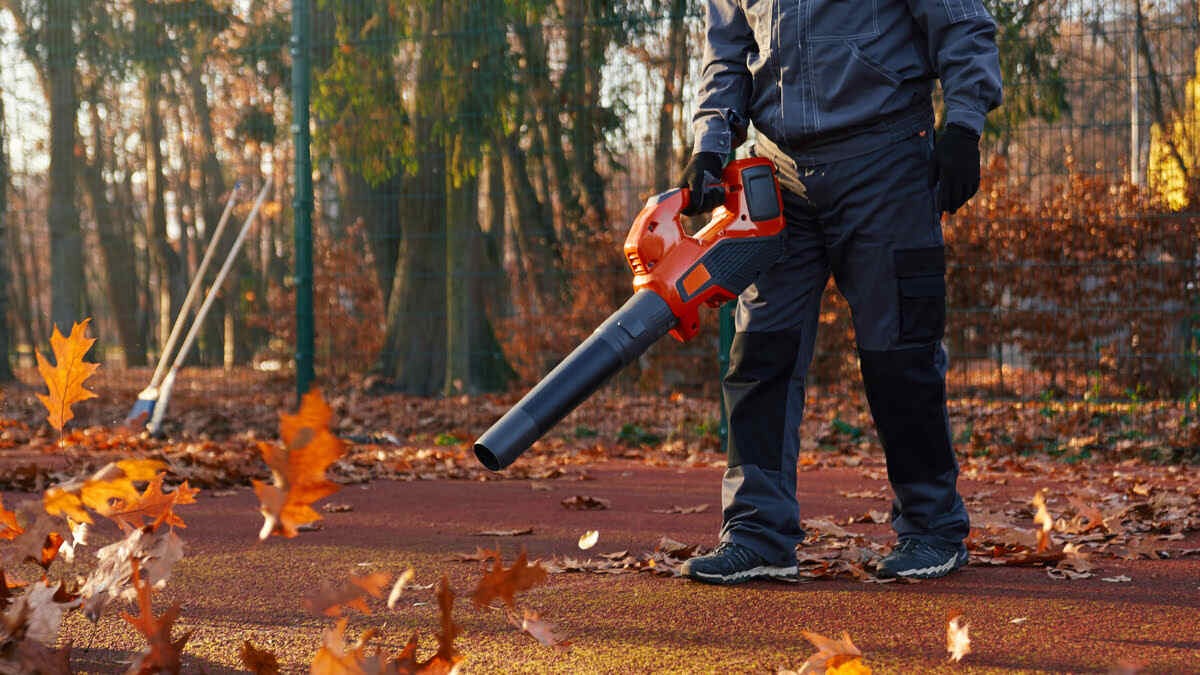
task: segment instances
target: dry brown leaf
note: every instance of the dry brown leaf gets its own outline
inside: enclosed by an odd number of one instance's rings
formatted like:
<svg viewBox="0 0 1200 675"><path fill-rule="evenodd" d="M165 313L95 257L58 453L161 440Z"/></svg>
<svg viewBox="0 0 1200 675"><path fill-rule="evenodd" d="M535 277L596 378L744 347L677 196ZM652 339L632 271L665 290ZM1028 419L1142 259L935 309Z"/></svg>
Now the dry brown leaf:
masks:
<svg viewBox="0 0 1200 675"><path fill-rule="evenodd" d="M527 555L523 550L511 568L504 568L499 553L494 556L493 568L480 580L472 596L473 602L480 607L488 605L493 599L500 598L510 607L514 607L514 595L545 581L547 576L546 570L537 562L531 565L527 564Z"/></svg>
<svg viewBox="0 0 1200 675"><path fill-rule="evenodd" d="M405 587L411 582L415 575L414 569L410 566L398 576L389 594L386 605L390 609L394 609Z"/></svg>
<svg viewBox="0 0 1200 675"><path fill-rule="evenodd" d="M315 656L310 668L311 675L364 675L366 642L374 635L373 631L367 630L354 645L347 645L345 641L346 618L339 618L334 627L323 631L322 645Z"/></svg>
<svg viewBox="0 0 1200 675"><path fill-rule="evenodd" d="M508 610L507 614L509 622L532 637L544 646L559 647L566 647L571 644L571 640L565 640L563 636L558 633L555 626L542 620L536 611L524 609L522 615L518 616L516 612Z"/></svg>
<svg viewBox="0 0 1200 675"><path fill-rule="evenodd" d="M1040 554L1048 551L1052 546L1052 542L1050 536L1050 532L1053 526L1053 521L1048 512L1045 501L1044 490L1035 494L1032 500L1032 503L1036 510L1033 522L1041 527L1038 533L1037 545L1036 552Z"/></svg>
<svg viewBox="0 0 1200 675"><path fill-rule="evenodd" d="M186 523L173 511L176 506L195 503L195 496L201 491L189 487L186 480L170 493L165 493L161 490L165 474L159 473L150 482L143 493L134 500L129 501L121 500L100 513L117 523L123 532L143 527L148 519L152 530L164 524L170 527L186 528Z"/></svg>
<svg viewBox="0 0 1200 675"><path fill-rule="evenodd" d="M277 655L269 651L257 648L247 639L241 648L240 657L243 664L254 675L279 675L280 671Z"/></svg>
<svg viewBox="0 0 1200 675"><path fill-rule="evenodd" d="M285 448L263 443L259 446L266 462L272 471L273 483L269 484L257 480L253 481L255 491L259 498L265 522L259 536L261 540L275 533L285 537L297 537L299 526L321 519L321 515L312 508L312 502L337 492L338 486L326 478L326 468L344 454L344 443L329 431L332 411L322 397L319 389L313 388L303 396L300 409L295 415L280 414L280 432Z"/></svg>
<svg viewBox="0 0 1200 675"><path fill-rule="evenodd" d="M969 624L964 621L960 612L952 612L948 618L947 629L947 649L951 661L960 662L964 656L971 652L969 633Z"/></svg>
<svg viewBox="0 0 1200 675"><path fill-rule="evenodd" d="M655 513L670 514L693 514L702 513L708 510L710 504L701 504L691 507L683 507L675 505L665 509L652 509L651 511Z"/></svg>
<svg viewBox="0 0 1200 675"><path fill-rule="evenodd" d="M57 643L60 625L64 614L79 605L79 597L65 591L61 584L51 585L48 580L43 579L27 587L24 592L11 603L4 612L0 635L6 636L5 641L19 642L25 640L32 640L51 647Z"/></svg>
<svg viewBox="0 0 1200 675"><path fill-rule="evenodd" d="M578 547L582 550L587 550L593 547L597 543L599 536L599 532L595 530L589 530L578 539Z"/></svg>
<svg viewBox="0 0 1200 675"><path fill-rule="evenodd" d="M484 530L472 533L475 536L487 536L510 537L530 535L535 531L531 526L526 528L510 529Z"/></svg>
<svg viewBox="0 0 1200 675"><path fill-rule="evenodd" d="M135 559L132 565L132 584L136 592L139 615L133 616L126 612L121 612L122 618L137 629L148 642L148 650L139 654L128 670L128 674L149 675L165 672L179 674L181 667L181 651L191 632L185 633L175 640L171 640L171 632L180 610L180 603L175 603L159 617L153 615L151 584L141 578L139 568Z"/></svg>
<svg viewBox="0 0 1200 675"><path fill-rule="evenodd" d="M819 675L845 674L850 673L869 675L871 670L861 662L862 653L852 642L848 633L844 632L841 640L834 640L813 632L802 631L803 636L818 649L817 653L811 656L800 669L800 673Z"/></svg>
<svg viewBox="0 0 1200 675"><path fill-rule="evenodd" d="M92 519L86 509L103 514L110 510L115 499L127 503L136 501L140 495L133 483L150 481L168 466L164 462L152 459L128 459L107 464L89 478L49 488L43 495L43 507L48 514L66 516L70 521L92 523Z"/></svg>
<svg viewBox="0 0 1200 675"><path fill-rule="evenodd" d="M18 523L15 513L4 509L2 495L0 495L0 539L9 540L13 540L25 531Z"/></svg>
<svg viewBox="0 0 1200 675"><path fill-rule="evenodd" d="M608 509L610 505L610 500L584 495L577 495L562 500L560 505L569 510L601 510Z"/></svg>
<svg viewBox="0 0 1200 675"><path fill-rule="evenodd" d="M362 577L351 575L347 580L335 586L325 581L317 592L304 599L303 604L309 611L333 617L341 614L344 608L352 608L367 614L372 613L366 602L366 595L378 598L383 597L383 589L391 580L391 572L376 572Z"/></svg>
<svg viewBox="0 0 1200 675"><path fill-rule="evenodd" d="M131 531L125 538L102 548L95 553L99 562L89 575L80 591L84 597L83 614L93 622L97 620L109 602L118 598L134 600L138 590L131 585L134 564L137 563L145 582L155 588L163 587L170 575L173 567L183 556L183 542L172 529L154 531L145 528Z"/></svg>
<svg viewBox="0 0 1200 675"><path fill-rule="evenodd" d="M37 368L48 388L48 394L36 394L48 411L48 421L51 426L60 431L74 416L71 406L75 403L94 398L95 393L83 387L83 382L99 368L99 364L86 362L84 358L96 340L85 336L90 318L73 325L69 337L64 337L55 324L50 341L56 365L51 366L39 351L35 351Z"/></svg>

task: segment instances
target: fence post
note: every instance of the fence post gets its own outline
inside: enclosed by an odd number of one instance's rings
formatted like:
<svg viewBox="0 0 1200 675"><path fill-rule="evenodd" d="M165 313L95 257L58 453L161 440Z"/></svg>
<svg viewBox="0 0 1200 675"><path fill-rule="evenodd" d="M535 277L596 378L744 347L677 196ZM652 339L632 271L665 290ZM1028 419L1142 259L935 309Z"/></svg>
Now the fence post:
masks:
<svg viewBox="0 0 1200 675"><path fill-rule="evenodd" d="M311 0L292 0L292 30L291 45L292 67L292 131L294 146L294 194L293 199L295 260L296 318L296 343L295 360L298 397L306 393L314 378L314 342L312 224L313 193L310 145L309 112L311 76Z"/></svg>

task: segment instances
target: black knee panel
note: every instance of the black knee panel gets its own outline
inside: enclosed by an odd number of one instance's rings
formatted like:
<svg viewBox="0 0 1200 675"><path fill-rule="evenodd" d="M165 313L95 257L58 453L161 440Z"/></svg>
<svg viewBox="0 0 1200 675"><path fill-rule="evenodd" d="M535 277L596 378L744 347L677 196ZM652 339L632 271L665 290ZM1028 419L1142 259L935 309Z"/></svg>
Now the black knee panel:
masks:
<svg viewBox="0 0 1200 675"><path fill-rule="evenodd" d="M780 469L782 443L786 418L788 391L800 344L800 331L736 333L731 344L729 369L723 381L724 400L729 427L728 447L728 464L732 467L749 464L776 471Z"/></svg>
<svg viewBox="0 0 1200 675"><path fill-rule="evenodd" d="M890 480L896 484L931 480L955 468L956 464L950 438L944 378L935 361L935 352L941 347L935 343L912 349L885 351L859 350L861 368L868 401L886 456Z"/></svg>

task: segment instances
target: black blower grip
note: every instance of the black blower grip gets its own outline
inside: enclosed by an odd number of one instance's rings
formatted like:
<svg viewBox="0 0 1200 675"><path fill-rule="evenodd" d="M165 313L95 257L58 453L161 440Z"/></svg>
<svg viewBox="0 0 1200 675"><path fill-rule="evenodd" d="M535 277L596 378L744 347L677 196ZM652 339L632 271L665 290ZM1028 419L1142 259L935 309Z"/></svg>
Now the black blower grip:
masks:
<svg viewBox="0 0 1200 675"><path fill-rule="evenodd" d="M619 309L611 315L581 344L575 349L499 420L488 429L474 444L474 451L480 462L490 470L498 471L510 465L538 439L621 369L645 352L649 347L673 328L677 321L664 300L653 292L644 290L636 293Z"/></svg>

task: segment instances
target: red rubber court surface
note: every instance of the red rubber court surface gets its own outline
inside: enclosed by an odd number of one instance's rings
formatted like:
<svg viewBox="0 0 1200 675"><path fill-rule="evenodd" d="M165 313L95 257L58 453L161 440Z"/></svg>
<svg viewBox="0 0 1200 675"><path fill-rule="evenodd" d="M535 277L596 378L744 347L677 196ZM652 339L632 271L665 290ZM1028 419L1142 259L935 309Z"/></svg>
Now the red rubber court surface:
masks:
<svg viewBox="0 0 1200 675"><path fill-rule="evenodd" d="M453 615L464 631L456 644L464 656L463 673L773 672L798 668L813 651L800 634L805 629L836 637L847 630L875 673L954 672L1106 672L1123 662L1161 673L1200 672L1200 558L1129 561L1099 558L1096 577L1071 581L1051 579L1043 569L973 565L945 579L911 584L872 584L839 580L791 584L757 582L735 587L712 587L650 574L551 574L547 583L517 596L517 606L536 610L572 642L570 648L544 647L512 626L499 609L473 607L467 597L482 574L482 563L451 561L452 554L499 546L508 565L523 546L532 557L582 557L626 549L632 554L652 550L661 536L712 546L719 526L719 468L657 468L618 460L587 469L590 480L374 482L347 486L327 501L349 505L350 511L325 514L321 529L289 539L256 540L261 521L251 489L201 493L198 503L181 508L187 553L155 604L182 603L177 631L193 631L185 651L185 672L237 672L242 641L275 651L286 672L305 672L332 619L305 611L301 599L325 581L336 582L350 574L415 568L415 584L433 584L444 572L459 596ZM143 643L112 609L93 627L76 611L65 621L63 634L73 643L72 665L83 672L119 672ZM379 630L373 643L398 652L414 629L420 632L422 654L433 651L438 622L432 589L407 590L395 610L381 608L369 616L350 611L350 639L369 626ZM868 508L884 509L887 500L848 499L838 492L882 487L883 482L862 477L858 469L834 468L800 473L802 517L832 516L840 522ZM969 622L973 651L960 663L949 663L945 649L946 618L956 610ZM1009 482L994 499L1024 498L1052 481L1033 478ZM559 502L577 494L610 500L606 511L568 511ZM659 514L651 509L710 504L703 514ZM587 529L601 532L597 547L583 553L575 543ZM478 536L476 531L532 528L533 534L516 537ZM881 541L890 536L886 525L853 525ZM960 487L967 496L986 485L963 479ZM1133 579L1125 584L1100 581L1119 574ZM1194 532L1179 547L1197 547Z"/></svg>

